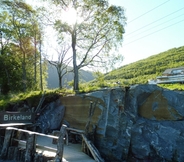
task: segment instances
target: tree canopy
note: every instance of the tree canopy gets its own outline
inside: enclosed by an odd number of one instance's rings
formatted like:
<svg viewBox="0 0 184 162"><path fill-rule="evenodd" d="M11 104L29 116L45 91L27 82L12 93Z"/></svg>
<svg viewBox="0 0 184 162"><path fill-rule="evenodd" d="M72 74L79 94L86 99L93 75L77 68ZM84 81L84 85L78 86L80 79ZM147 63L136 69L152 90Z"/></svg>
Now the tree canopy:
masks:
<svg viewBox="0 0 184 162"><path fill-rule="evenodd" d="M112 67L116 61L122 61L122 55L117 52L123 40L124 28L125 23L126 19L124 15L124 9L119 6L109 5L108 1L104 0L52 0L51 3L56 5L56 9L54 26L57 31L59 36L65 38L71 42L73 60L74 78L74 90L77 91L79 90L78 70L84 67L93 68L99 68L104 69L108 67ZM67 16L67 14L71 14L69 10L73 10L73 17L67 17L75 20L71 21L67 21L67 19L64 20L63 16Z"/></svg>
<svg viewBox="0 0 184 162"><path fill-rule="evenodd" d="M48 14L40 14L39 10L35 10L31 5L29 5L22 0L2 0L0 3L1 8L0 13L0 23L1 39L0 43L1 55L0 53L1 61L1 77L0 81L1 89L10 89L6 91L11 91L13 88L10 83L12 82L15 76L17 82L16 85L21 90L25 91L28 89L38 89L39 85L39 82L42 82L42 78L41 74L38 69L41 71L41 39L44 35L41 31L41 25L45 24L45 20L47 20L47 24L52 25L57 32L57 36L62 48L63 43L66 43L70 45L70 49L67 53L66 60L72 56L74 77L74 90L79 91L79 69L86 67L98 71L104 71L114 66L118 62L122 61L123 57L118 51L118 48L122 45L124 30L124 25L126 24L126 20L123 7L110 5L107 0L44 0L50 3L49 8L46 8ZM41 24L38 19L41 15L42 17ZM11 64L7 61L13 58ZM38 74L41 76L39 79Z"/></svg>
<svg viewBox="0 0 184 162"><path fill-rule="evenodd" d="M0 39L1 44L0 48L1 52L0 54L1 60L1 71L0 69L1 77L0 82L1 90L6 93L9 91L25 91L29 89L38 89L39 85L39 82L35 81L34 78L37 72L33 70L39 66L39 62L40 54L36 45L39 41L40 29L36 15L37 13L31 6L20 0L19 1L15 0L14 1L10 0L4 0L0 2L1 9L0 12L0 23L1 41ZM34 34L37 33L37 36Z"/></svg>

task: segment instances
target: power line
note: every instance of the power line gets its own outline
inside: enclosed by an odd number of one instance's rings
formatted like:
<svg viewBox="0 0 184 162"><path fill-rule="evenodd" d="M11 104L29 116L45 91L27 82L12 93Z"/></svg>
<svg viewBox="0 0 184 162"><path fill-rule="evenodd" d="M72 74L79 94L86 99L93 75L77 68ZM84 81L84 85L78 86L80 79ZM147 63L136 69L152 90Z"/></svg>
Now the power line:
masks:
<svg viewBox="0 0 184 162"><path fill-rule="evenodd" d="M129 24L141 17L156 9L170 1L170 0L167 1L157 6L150 10L135 18L129 22L128 21Z"/></svg>
<svg viewBox="0 0 184 162"><path fill-rule="evenodd" d="M150 23L134 31L129 34L127 34L127 36L132 34L146 27L152 25L150 24L154 24L154 23L159 21L175 13L179 12L179 11L184 9L184 7L171 13L165 16Z"/></svg>
<svg viewBox="0 0 184 162"><path fill-rule="evenodd" d="M184 19L180 21L165 27L159 30L153 32L149 34L135 40L128 43L122 46L125 46L137 41L149 36L153 34L163 30L170 27L175 25L184 21Z"/></svg>
<svg viewBox="0 0 184 162"><path fill-rule="evenodd" d="M183 13L182 15L180 15L171 19L167 21L163 22L162 23L152 27L146 30L144 30L144 31L132 36L132 37L131 36L129 37L128 38L128 39L131 38L146 32L161 25L162 25L171 21L174 19L178 18L184 15ZM126 39L127 41L127 36Z"/></svg>

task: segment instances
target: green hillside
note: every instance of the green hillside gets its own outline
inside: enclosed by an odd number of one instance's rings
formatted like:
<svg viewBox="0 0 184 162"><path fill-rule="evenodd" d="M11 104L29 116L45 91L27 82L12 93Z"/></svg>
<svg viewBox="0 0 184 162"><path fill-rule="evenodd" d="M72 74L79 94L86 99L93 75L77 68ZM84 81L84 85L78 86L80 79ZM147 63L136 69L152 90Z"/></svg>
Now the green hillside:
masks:
<svg viewBox="0 0 184 162"><path fill-rule="evenodd" d="M184 46L178 48L174 48L169 50L147 58L127 65L120 68L112 71L108 73L103 77L105 81L110 83L114 82L118 82L122 85L142 84L147 83L148 79L154 79L158 76L162 75L162 74L166 69L171 68L184 66Z"/></svg>

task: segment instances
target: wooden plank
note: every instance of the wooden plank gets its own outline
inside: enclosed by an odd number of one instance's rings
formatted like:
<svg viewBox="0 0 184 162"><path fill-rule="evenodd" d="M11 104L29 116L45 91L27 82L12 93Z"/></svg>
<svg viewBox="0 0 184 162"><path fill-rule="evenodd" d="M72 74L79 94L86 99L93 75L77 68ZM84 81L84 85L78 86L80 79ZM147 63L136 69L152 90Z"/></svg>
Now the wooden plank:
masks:
<svg viewBox="0 0 184 162"><path fill-rule="evenodd" d="M66 133L66 127L64 126L62 126L60 130L60 133L57 146L57 150L56 154L55 161L61 161L62 162L63 155L64 145L64 136Z"/></svg>
<svg viewBox="0 0 184 162"><path fill-rule="evenodd" d="M64 137L66 144L67 146L69 142L68 136L68 133L66 129ZM58 131L54 131L51 133L55 136L59 137L60 133L60 131L56 130ZM52 142L52 144L57 144L58 142L58 140L57 139L53 139Z"/></svg>
<svg viewBox="0 0 184 162"><path fill-rule="evenodd" d="M69 127L65 128L69 131L73 131L81 134L84 133L86 132L83 130L81 130L73 128L67 128Z"/></svg>
<svg viewBox="0 0 184 162"><path fill-rule="evenodd" d="M10 144L11 138L13 131L13 130L6 129L5 134L5 136L2 149L1 152L1 158L4 159L6 158L8 149Z"/></svg>
<svg viewBox="0 0 184 162"><path fill-rule="evenodd" d="M90 151L96 162L104 162L104 160L102 159L100 154L96 148L91 142L91 140L90 142L84 134L82 134L83 139L88 147Z"/></svg>
<svg viewBox="0 0 184 162"><path fill-rule="evenodd" d="M58 149L47 146L43 146L36 143L35 148L36 146L36 151L38 149L39 150L43 150L47 151L56 152L57 150ZM26 141L13 138L13 140L19 143L19 145L18 146L22 148L26 148Z"/></svg>
<svg viewBox="0 0 184 162"><path fill-rule="evenodd" d="M20 126L30 125L34 123L7 123L5 124L0 124L0 127L7 127Z"/></svg>
<svg viewBox="0 0 184 162"><path fill-rule="evenodd" d="M35 132L26 130L13 127L8 127L5 129L11 130L15 130L27 133L31 134L40 135L38 136L43 136L51 138L58 139L58 137L56 136L51 135L47 135L42 133Z"/></svg>
<svg viewBox="0 0 184 162"><path fill-rule="evenodd" d="M97 102L96 101L94 105L92 101L90 101L89 113L87 122L85 128L85 134L88 134L89 132L90 125L92 118L93 117L96 106Z"/></svg>
<svg viewBox="0 0 184 162"><path fill-rule="evenodd" d="M35 148L35 134L30 133L29 132L28 137L26 144L25 160L25 162L32 162L33 160L34 155L36 151Z"/></svg>

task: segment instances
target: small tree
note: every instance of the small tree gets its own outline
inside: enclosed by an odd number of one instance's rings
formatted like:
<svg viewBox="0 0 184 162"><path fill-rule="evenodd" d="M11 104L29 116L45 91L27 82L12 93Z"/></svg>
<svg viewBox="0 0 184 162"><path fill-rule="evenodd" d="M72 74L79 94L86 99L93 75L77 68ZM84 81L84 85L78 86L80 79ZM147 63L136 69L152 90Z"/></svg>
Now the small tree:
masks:
<svg viewBox="0 0 184 162"><path fill-rule="evenodd" d="M95 77L97 81L97 83L100 87L104 87L105 85L104 78L104 74L98 71L94 73Z"/></svg>
<svg viewBox="0 0 184 162"><path fill-rule="evenodd" d="M57 71L59 82L59 88L62 89L62 80L65 74L66 75L69 71L68 72L69 63L70 63L72 58L71 57L67 57L68 51L69 53L70 46L66 45L68 44L63 43L60 47L60 49L56 49L57 54L58 58L57 56L58 60L56 61L49 61L48 59L48 61L51 65L55 66L55 67Z"/></svg>

